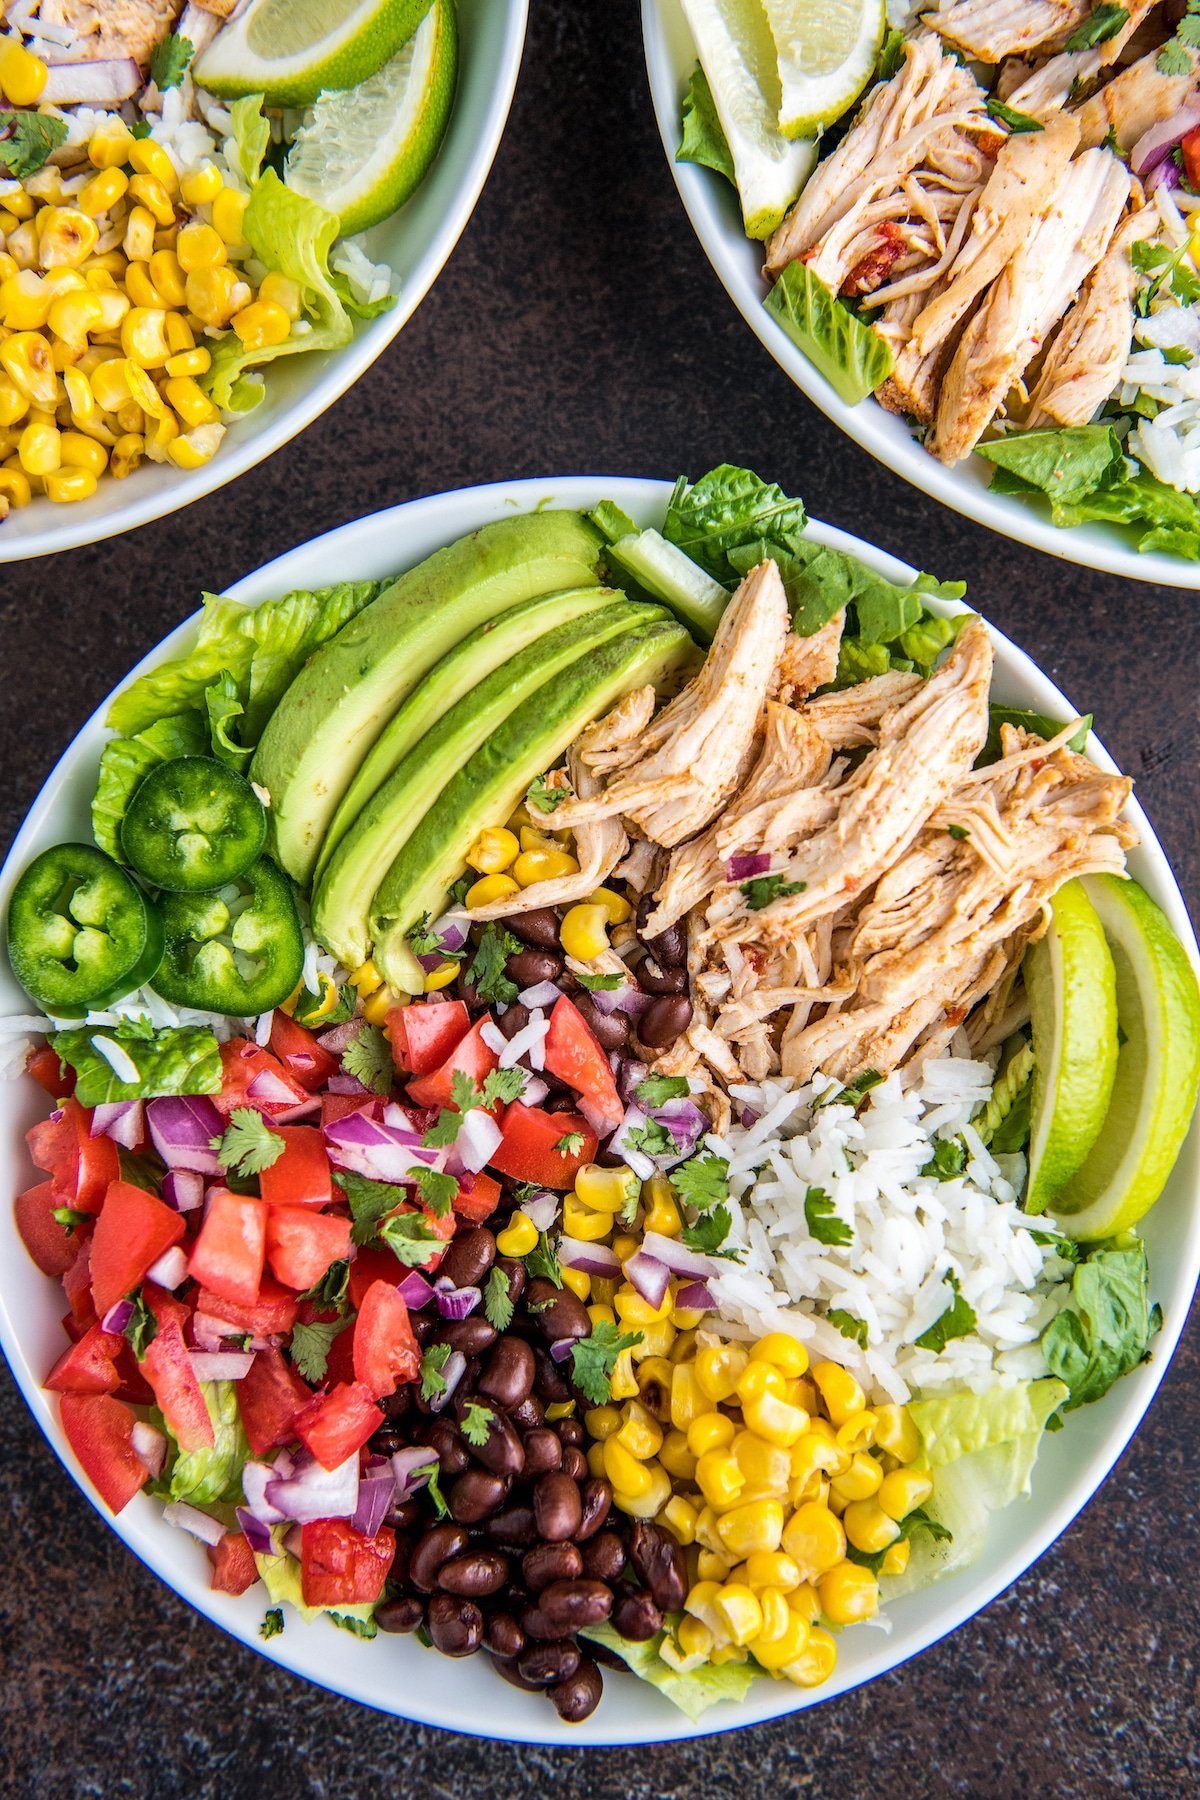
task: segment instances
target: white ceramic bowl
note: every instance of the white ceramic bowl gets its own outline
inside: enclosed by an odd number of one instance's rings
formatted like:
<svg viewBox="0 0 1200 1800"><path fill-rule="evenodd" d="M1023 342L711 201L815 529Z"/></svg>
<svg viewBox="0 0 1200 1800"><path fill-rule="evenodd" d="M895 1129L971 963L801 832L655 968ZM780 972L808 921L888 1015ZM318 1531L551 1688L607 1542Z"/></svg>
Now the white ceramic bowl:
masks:
<svg viewBox="0 0 1200 1800"><path fill-rule="evenodd" d="M265 1642L257 1634L266 1604L261 1587L238 1599L210 1591L207 1555L198 1543L162 1522L160 1504L140 1494L114 1519L95 1497L64 1440L53 1399L38 1384L63 1350L61 1286L37 1273L20 1243L9 1204L0 1204L0 1341L32 1412L68 1471L128 1547L189 1603L252 1648L294 1672L362 1703L421 1722L506 1740L582 1744L637 1743L705 1734L786 1715L877 1677L929 1646L994 1599L1060 1535L1115 1464L1153 1396L1184 1322L1200 1266L1200 1135L1193 1129L1165 1194L1145 1224L1154 1291L1166 1318L1151 1360L1120 1381L1103 1401L1071 1415L1066 1430L1048 1437L1034 1475L1033 1497L995 1516L985 1553L975 1565L889 1607L891 1636L867 1627L841 1636L837 1669L828 1685L808 1694L785 1682L757 1681L743 1705L720 1704L696 1728L651 1688L629 1677L608 1676L599 1710L580 1727L561 1724L546 1699L511 1689L481 1657L452 1664L403 1637L360 1642L321 1621L309 1628L292 1616L284 1633ZM288 553L231 590L248 602L353 576L380 577L399 571L486 521L549 504L586 507L608 496L643 523L661 523L670 488L663 482L586 477L498 484L441 495L368 516ZM88 810L102 738L102 706L64 755L39 796L0 876L0 910L6 910L13 880L34 853L56 841L88 834ZM997 693L1004 701L1066 718L1075 710L1024 653L995 633ZM0 1156L18 1188L33 1181L21 1134L45 1112L45 1099L31 1080L0 1085ZM1133 807L1143 844L1130 858L1131 870L1159 902L1194 958L1197 950L1178 888L1143 815ZM853 551L893 581L909 582L915 571L844 533L813 523L815 538ZM28 1003L0 958L0 1013L28 1011ZM142 669L180 652L193 630L186 622L146 656ZM1105 768L1114 765L1093 739L1092 755Z"/></svg>
<svg viewBox="0 0 1200 1800"><path fill-rule="evenodd" d="M356 326L353 341L337 350L285 358L267 368L265 398L251 414L231 425L213 461L192 472L146 462L122 482L104 478L88 501L58 505L41 498L11 513L0 526L0 563L43 555L93 543L167 515L224 486L274 452L321 415L371 366L406 324L442 270L473 211L495 157L513 97L527 25L528 0L457 0L460 31L459 85L447 133L432 169L409 203L363 238L369 256L391 267L399 278L399 298L391 310Z"/></svg>
<svg viewBox="0 0 1200 1800"><path fill-rule="evenodd" d="M940 463L916 441L906 423L870 397L854 407L845 402L762 305L768 287L761 273L762 246L746 239L734 190L723 177L701 166L674 161L680 138L680 109L696 60L695 46L678 0L642 0L644 47L655 115L672 173L692 225L721 282L756 336L801 390L839 428L892 471L965 516L1019 541L1089 568L1185 588L1200 588L1200 563L1158 552L1140 553L1119 527L1100 523L1057 529L1042 510L1015 497L989 492L991 465L976 456L950 468Z"/></svg>

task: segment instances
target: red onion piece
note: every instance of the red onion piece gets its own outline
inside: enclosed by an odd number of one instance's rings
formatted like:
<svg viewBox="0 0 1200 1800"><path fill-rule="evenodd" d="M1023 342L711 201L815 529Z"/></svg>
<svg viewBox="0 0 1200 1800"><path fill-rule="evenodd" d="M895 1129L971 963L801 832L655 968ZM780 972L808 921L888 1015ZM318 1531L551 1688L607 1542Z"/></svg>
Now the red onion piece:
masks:
<svg viewBox="0 0 1200 1800"><path fill-rule="evenodd" d="M181 1213L192 1211L202 1205L204 1197L204 1186L203 1177L198 1171L178 1169L167 1172L162 1185L162 1197L166 1204Z"/></svg>
<svg viewBox="0 0 1200 1800"><path fill-rule="evenodd" d="M283 1478L291 1470L290 1457L282 1472L278 1462L274 1467L270 1464L255 1460L247 1461L242 1470L242 1486L247 1508L260 1523L267 1526L284 1522L287 1515L271 1504L265 1495L268 1485Z"/></svg>
<svg viewBox="0 0 1200 1800"><path fill-rule="evenodd" d="M521 1210L539 1232L548 1231L553 1225L558 1215L560 1197L551 1190L541 1189L530 1195L522 1201Z"/></svg>
<svg viewBox="0 0 1200 1800"><path fill-rule="evenodd" d="M301 1558L303 1546L302 1528L300 1522L292 1525L283 1538L283 1547L286 1552L298 1560Z"/></svg>
<svg viewBox="0 0 1200 1800"><path fill-rule="evenodd" d="M192 1367L199 1381L241 1380L248 1372L254 1360L254 1351L223 1351L214 1352L200 1351L191 1352Z"/></svg>
<svg viewBox="0 0 1200 1800"><path fill-rule="evenodd" d="M267 1483L264 1497L286 1517L300 1524L335 1517L351 1518L357 1506L359 1481L358 1452L354 1453L332 1471L326 1469L307 1451L295 1457L294 1472L290 1476L274 1479Z"/></svg>
<svg viewBox="0 0 1200 1800"><path fill-rule="evenodd" d="M325 1085L329 1093L366 1095L374 1091L352 1074L340 1070L330 1075Z"/></svg>
<svg viewBox="0 0 1200 1800"><path fill-rule="evenodd" d="M434 1296L437 1309L441 1316L447 1320L458 1321L467 1317L482 1301L482 1292L477 1286L467 1286L462 1288L436 1291Z"/></svg>
<svg viewBox="0 0 1200 1800"><path fill-rule="evenodd" d="M472 1108L465 1114L454 1147L463 1169L473 1174L484 1169L501 1142L502 1133L499 1126L489 1113L480 1108Z"/></svg>
<svg viewBox="0 0 1200 1800"><path fill-rule="evenodd" d="M221 1173L221 1166L210 1140L223 1136L226 1122L210 1099L204 1096L154 1098L146 1104L146 1118L152 1142L169 1169L185 1169L211 1176Z"/></svg>
<svg viewBox="0 0 1200 1800"><path fill-rule="evenodd" d="M312 1120L320 1109L320 1095L314 1094L302 1102L283 1110L272 1110L269 1115L272 1124L284 1126L305 1120Z"/></svg>
<svg viewBox="0 0 1200 1800"><path fill-rule="evenodd" d="M730 856L725 865L726 880L732 883L738 882L762 875L769 871L771 859L767 853L746 853Z"/></svg>
<svg viewBox="0 0 1200 1800"><path fill-rule="evenodd" d="M1146 180L1145 186L1147 195L1151 195L1161 188L1172 190L1182 185L1182 175L1174 161L1169 158L1160 163Z"/></svg>
<svg viewBox="0 0 1200 1800"><path fill-rule="evenodd" d="M207 1352L223 1353L230 1348L227 1339L237 1339L239 1351L246 1334L238 1332L237 1327L228 1321L198 1309L191 1317L191 1331L192 1341L199 1350ZM275 1347L279 1340L270 1336L250 1336L246 1348L253 1350Z"/></svg>
<svg viewBox="0 0 1200 1800"><path fill-rule="evenodd" d="M175 1245L162 1254L147 1270L147 1278L166 1290L173 1290L181 1286L188 1273L188 1256L179 1245Z"/></svg>
<svg viewBox="0 0 1200 1800"><path fill-rule="evenodd" d="M519 992L518 1001L529 1009L553 1007L557 1000L562 997L562 989L551 980L543 980Z"/></svg>
<svg viewBox="0 0 1200 1800"><path fill-rule="evenodd" d="M397 1488L397 1477L390 1463L384 1458L377 1466L369 1466L360 1477L358 1504L351 1521L353 1528L367 1536L375 1537L392 1505Z"/></svg>
<svg viewBox="0 0 1200 1800"><path fill-rule="evenodd" d="M438 1462L437 1453L429 1446L408 1446L396 1452L390 1460L397 1484L396 1501L401 1504L427 1485L430 1471L436 1469Z"/></svg>
<svg viewBox="0 0 1200 1800"><path fill-rule="evenodd" d="M160 1473L164 1464L168 1447L165 1435L147 1423L139 1420L135 1421L132 1431L131 1442L134 1452L152 1478L156 1478Z"/></svg>
<svg viewBox="0 0 1200 1800"><path fill-rule="evenodd" d="M638 1178L644 1181L657 1172L657 1164L653 1158L629 1143L630 1133L644 1129L649 1117L636 1104L629 1104L623 1120L608 1148L615 1154L619 1155Z"/></svg>
<svg viewBox="0 0 1200 1800"><path fill-rule="evenodd" d="M466 1360L461 1351L452 1350L441 1370L442 1379L445 1384L445 1389L430 1401L430 1412L441 1412L450 1402L457 1387L464 1377L466 1369Z"/></svg>
<svg viewBox="0 0 1200 1800"><path fill-rule="evenodd" d="M226 1528L220 1521L214 1519L199 1509L183 1502L173 1502L164 1507L162 1517L167 1524L185 1530L204 1543L215 1546L225 1534Z"/></svg>
<svg viewBox="0 0 1200 1800"><path fill-rule="evenodd" d="M615 1253L606 1246L563 1235L558 1242L557 1251L561 1264L602 1279L615 1279L620 1277L621 1265Z"/></svg>
<svg viewBox="0 0 1200 1800"><path fill-rule="evenodd" d="M630 983L623 983L615 988L599 988L593 991L589 990L589 996L597 1011L605 1015L610 1015L620 1008L623 997L632 991Z"/></svg>
<svg viewBox="0 0 1200 1800"><path fill-rule="evenodd" d="M613 991L616 1002L615 1010L619 1010L634 1018L640 1017L654 1004L655 996L629 984L622 988ZM593 995L594 1000L598 995Z"/></svg>
<svg viewBox="0 0 1200 1800"><path fill-rule="evenodd" d="M426 974L431 973L440 966L445 959L440 952L427 952L423 953L415 953L415 960Z"/></svg>
<svg viewBox="0 0 1200 1800"><path fill-rule="evenodd" d="M760 1112L751 1106L745 1105L740 1109L739 1118L742 1128L747 1129L756 1124L761 1116Z"/></svg>
<svg viewBox="0 0 1200 1800"><path fill-rule="evenodd" d="M602 1143L612 1134L613 1127L608 1115L592 1106L588 1100L581 1095L576 1095L577 1109L591 1130Z"/></svg>
<svg viewBox="0 0 1200 1800"><path fill-rule="evenodd" d="M299 1104L310 1106L315 1103L311 1097L302 1094L298 1100L296 1089L272 1070L263 1070L247 1085L246 1099L261 1110L293 1107Z"/></svg>
<svg viewBox="0 0 1200 1800"><path fill-rule="evenodd" d="M249 1508L240 1506L235 1509L235 1517L238 1527L246 1538L253 1553L268 1556L276 1554L275 1546L269 1528L252 1513Z"/></svg>
<svg viewBox="0 0 1200 1800"><path fill-rule="evenodd" d="M722 1272L721 1261L709 1255L689 1249L678 1241L656 1232L645 1232L641 1250L663 1262L673 1274L690 1279L704 1281L718 1277Z"/></svg>
<svg viewBox="0 0 1200 1800"><path fill-rule="evenodd" d="M1193 129L1200 125L1200 100L1183 108L1170 117L1151 126L1134 144L1130 153L1130 166L1137 175L1144 176L1155 169L1168 158L1175 145Z"/></svg>
<svg viewBox="0 0 1200 1800"><path fill-rule="evenodd" d="M574 1344L578 1340L571 1338L562 1338L550 1345L550 1355L555 1362L560 1364L566 1361L571 1354Z"/></svg>
<svg viewBox="0 0 1200 1800"><path fill-rule="evenodd" d="M398 1285L398 1292L410 1309L419 1310L427 1306L434 1297L434 1290L430 1283L415 1269L409 1271Z"/></svg>
<svg viewBox="0 0 1200 1800"><path fill-rule="evenodd" d="M439 940L442 950L447 953L455 953L463 949L467 942L467 923L462 916L447 912L434 922L430 932Z"/></svg>
<svg viewBox="0 0 1200 1800"><path fill-rule="evenodd" d="M106 1135L125 1148L134 1150L143 1139L145 1132L145 1109L142 1100L102 1103L94 1108L90 1131L91 1137Z"/></svg>
<svg viewBox="0 0 1200 1800"><path fill-rule="evenodd" d="M39 98L41 102L58 106L80 104L96 107L115 106L139 93L143 85L139 65L131 58L59 62L49 65L46 83Z"/></svg>
<svg viewBox="0 0 1200 1800"><path fill-rule="evenodd" d="M350 1043L359 1036L365 1022L362 1017L356 1017L319 1032L317 1036L318 1045L331 1054L341 1056Z"/></svg>
<svg viewBox="0 0 1200 1800"><path fill-rule="evenodd" d="M667 1292L671 1273L667 1266L656 1257L639 1250L624 1263L624 1275L651 1308L660 1306Z"/></svg>
<svg viewBox="0 0 1200 1800"><path fill-rule="evenodd" d="M693 1281L681 1286L676 1290L674 1298L674 1307L686 1310L699 1311L714 1310L717 1304L706 1284L701 1281Z"/></svg>
<svg viewBox="0 0 1200 1800"><path fill-rule="evenodd" d="M122 1299L109 1308L100 1321L103 1330L116 1335L122 1334L133 1315L133 1302L127 1299Z"/></svg>
<svg viewBox="0 0 1200 1800"><path fill-rule="evenodd" d="M392 1183L411 1181L415 1169L429 1167L437 1160L438 1152L425 1148L409 1125L394 1127L361 1111L356 1111L323 1126L323 1135L330 1160L335 1166L349 1169L371 1179Z"/></svg>
<svg viewBox="0 0 1200 1800"><path fill-rule="evenodd" d="M616 1074L616 1081L620 1097L627 1106L636 1104L636 1089L649 1073L648 1066L637 1061L626 1061L619 1064Z"/></svg>

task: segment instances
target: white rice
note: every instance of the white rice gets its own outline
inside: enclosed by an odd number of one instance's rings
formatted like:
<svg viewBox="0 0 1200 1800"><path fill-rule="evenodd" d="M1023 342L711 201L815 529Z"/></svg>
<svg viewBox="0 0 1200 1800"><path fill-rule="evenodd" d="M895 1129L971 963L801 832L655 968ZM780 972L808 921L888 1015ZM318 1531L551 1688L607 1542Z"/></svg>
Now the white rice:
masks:
<svg viewBox="0 0 1200 1800"><path fill-rule="evenodd" d="M802 1339L814 1357L839 1361L854 1372L872 1399L904 1402L913 1394L968 1388L978 1391L1045 1373L1038 1339L1069 1293L1069 1265L1034 1240L1016 1201L1025 1174L1023 1157L993 1158L969 1122L991 1096L991 1064L951 1056L929 1061L910 1088L894 1075L871 1092L859 1116L848 1104L814 1102L840 1085L820 1075L800 1089L781 1077L730 1089L736 1104L760 1116L706 1141L729 1160L732 1228L726 1247L741 1246L745 1254L712 1284L724 1331L746 1337L783 1329ZM940 1354L914 1344L955 1299L945 1277L952 1271L977 1320L973 1332L950 1340ZM826 1245L809 1234L804 1203L810 1187L822 1187L853 1236L845 1247ZM969 1156L963 1175L944 1181L921 1174L939 1136L962 1140ZM868 1326L865 1350L825 1317L830 1308L841 1308Z"/></svg>

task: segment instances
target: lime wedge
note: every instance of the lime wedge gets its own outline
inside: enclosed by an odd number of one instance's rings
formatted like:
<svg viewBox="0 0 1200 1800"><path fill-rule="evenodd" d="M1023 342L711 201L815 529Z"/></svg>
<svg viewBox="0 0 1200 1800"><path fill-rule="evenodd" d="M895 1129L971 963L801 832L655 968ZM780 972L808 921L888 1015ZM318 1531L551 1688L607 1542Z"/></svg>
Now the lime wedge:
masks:
<svg viewBox="0 0 1200 1800"><path fill-rule="evenodd" d="M1117 1064L1118 1039L1115 968L1100 920L1078 879L1059 888L1052 901L1052 922L1042 939L1025 956L1023 972L1030 1003L1035 1062L1032 1095L1027 1212L1041 1214L1082 1166L1102 1130L1109 1107Z"/></svg>
<svg viewBox="0 0 1200 1800"><path fill-rule="evenodd" d="M837 120L856 101L875 69L885 29L884 0L761 0L777 48L781 93L779 128L787 138L811 137Z"/></svg>
<svg viewBox="0 0 1200 1800"><path fill-rule="evenodd" d="M782 99L776 50L760 0L680 0L732 155L746 235L763 239L779 226L817 160L815 143L784 138L777 123Z"/></svg>
<svg viewBox="0 0 1200 1800"><path fill-rule="evenodd" d="M1110 1237L1133 1226L1149 1211L1163 1190L1190 1125L1200 1082L1200 991L1192 964L1162 911L1136 882L1103 875L1085 878L1084 885L1103 926L1115 963L1117 1011L1122 1037L1110 1107L1101 1132L1086 1161L1052 1206L1057 1221L1071 1236L1089 1241Z"/></svg>
<svg viewBox="0 0 1200 1800"><path fill-rule="evenodd" d="M301 106L315 101L323 90L352 88L375 73L403 47L428 11L432 0L252 0L242 13L222 26L209 48L198 58L193 68L194 80L217 96L232 98L260 92L269 106Z"/></svg>
<svg viewBox="0 0 1200 1800"><path fill-rule="evenodd" d="M351 91L322 94L297 133L286 166L286 184L340 217L342 235L358 233L392 214L406 201L427 173L442 142L453 102L457 73L457 31L454 0L437 0L401 52Z"/></svg>

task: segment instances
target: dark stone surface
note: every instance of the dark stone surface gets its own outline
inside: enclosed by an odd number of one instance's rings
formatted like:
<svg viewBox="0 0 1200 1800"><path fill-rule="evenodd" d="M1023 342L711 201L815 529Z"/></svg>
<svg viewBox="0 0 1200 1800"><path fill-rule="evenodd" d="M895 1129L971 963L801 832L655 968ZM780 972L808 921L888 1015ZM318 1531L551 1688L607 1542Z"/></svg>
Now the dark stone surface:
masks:
<svg viewBox="0 0 1200 1800"><path fill-rule="evenodd" d="M1109 748L1131 772L1189 894L1197 892L1197 596L1088 574L973 527L891 477L826 423L767 358L719 287L681 212L651 118L634 6L538 0L510 127L478 212L436 289L380 363L316 426L234 487L131 537L0 574L4 691L0 828L7 843L63 745L128 667L211 590L319 532L393 501L476 481L546 473L696 474L722 458L749 463L805 496L811 510L945 576L969 576L973 600L1096 716ZM0 1792L9 1800L142 1796L249 1800L260 1795L483 1794L513 1800L533 1789L572 1800L747 1800L770 1795L1056 1797L1166 1800L1196 1792L1200 1714L1195 1497L1200 1488L1200 1372L1194 1326L1143 1429L1100 1494L1049 1554L993 1607L903 1671L801 1718L681 1748L587 1751L496 1748L371 1714L295 1680L214 1631L132 1558L70 1484L0 1370Z"/></svg>

